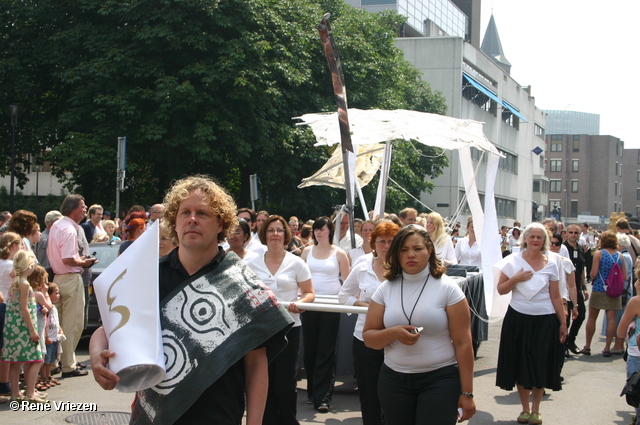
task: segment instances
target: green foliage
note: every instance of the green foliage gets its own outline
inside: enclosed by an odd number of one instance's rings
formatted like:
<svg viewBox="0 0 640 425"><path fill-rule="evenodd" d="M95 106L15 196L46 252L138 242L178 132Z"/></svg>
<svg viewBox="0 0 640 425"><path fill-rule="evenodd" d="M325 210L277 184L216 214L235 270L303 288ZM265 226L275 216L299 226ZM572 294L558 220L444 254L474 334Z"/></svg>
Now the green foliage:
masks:
<svg viewBox="0 0 640 425"><path fill-rule="evenodd" d="M330 207L344 202L344 193L331 188L296 189L302 178L315 172L329 156L329 149L315 147L311 131L294 127L291 118L305 113L335 110L330 76L315 27L326 10L332 13L332 25L343 64L350 107L394 109L403 108L444 114L444 100L420 80L418 71L405 61L393 41L404 18L394 13L370 14L350 7L341 0L311 2L299 0L55 0L4 2L3 16L10 21L0 29L0 98L5 104L16 102L26 107L19 121L19 152L27 167L29 156L46 150L58 178L70 171L68 183L89 201L110 205L114 199L117 137L127 136L127 190L122 193L122 205L156 203L173 180L194 172L213 175L230 189L241 206L249 205L249 174L259 174L262 196L255 207L287 215L310 217L328 213ZM436 176L447 162L410 156L416 150L397 147L392 177L416 196L431 185L424 176ZM8 158L11 127L4 121L0 130L0 154ZM408 197L390 190L389 206L406 205ZM8 165L0 163L0 174L8 175Z"/></svg>

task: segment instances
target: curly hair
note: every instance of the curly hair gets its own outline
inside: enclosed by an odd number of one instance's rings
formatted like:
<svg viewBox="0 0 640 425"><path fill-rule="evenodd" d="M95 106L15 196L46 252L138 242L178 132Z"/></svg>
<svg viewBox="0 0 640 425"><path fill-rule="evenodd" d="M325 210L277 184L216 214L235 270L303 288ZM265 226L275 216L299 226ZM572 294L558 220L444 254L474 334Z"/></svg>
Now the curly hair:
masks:
<svg viewBox="0 0 640 425"><path fill-rule="evenodd" d="M603 233L600 237L600 248L603 249L607 248L615 250L619 249L618 248L618 238L615 232L608 230Z"/></svg>
<svg viewBox="0 0 640 425"><path fill-rule="evenodd" d="M0 259L4 260L8 260L11 250L11 246L15 243L19 244L22 239L17 233L11 232L5 232L0 239Z"/></svg>
<svg viewBox="0 0 640 425"><path fill-rule="evenodd" d="M37 216L33 212L24 210L18 210L13 214L8 223L7 228L9 231L14 232L18 234L22 237L26 237L32 234L35 226L38 224Z"/></svg>
<svg viewBox="0 0 640 425"><path fill-rule="evenodd" d="M283 240L284 247L288 246L291 241L292 235L291 229L283 217L278 215L272 215L266 219L261 227L258 234L260 240L263 245L266 245L267 241L267 229L270 224L276 221L280 222L282 224L284 231L284 242Z"/></svg>
<svg viewBox="0 0 640 425"><path fill-rule="evenodd" d="M431 252L429 259L429 266L431 275L435 278L440 278L445 273L446 269L436 255L435 251L435 247L427 231L419 225L410 225L401 229L396 235L393 240L390 248L387 254L385 265L385 272L384 277L390 281L400 276L403 270L401 266L399 257L400 251L405 241L409 236L416 235L422 237L425 245Z"/></svg>
<svg viewBox="0 0 640 425"><path fill-rule="evenodd" d="M209 202L209 210L218 217L220 224L222 224L222 229L217 236L218 242L223 242L238 225L238 221L236 215L236 205L231 196L219 185L210 177L202 175L197 175L184 178L175 182L165 196L164 201L165 213L163 220L169 226L172 240L179 240L175 231L175 225L177 213L181 202L188 198L194 190L201 190L208 198Z"/></svg>
<svg viewBox="0 0 640 425"><path fill-rule="evenodd" d="M369 237L369 242L370 246L373 251L375 256L377 257L377 253L375 253L375 245L377 237L382 237L386 236L395 237L401 228L394 223L386 222L382 222L377 225L371 233Z"/></svg>

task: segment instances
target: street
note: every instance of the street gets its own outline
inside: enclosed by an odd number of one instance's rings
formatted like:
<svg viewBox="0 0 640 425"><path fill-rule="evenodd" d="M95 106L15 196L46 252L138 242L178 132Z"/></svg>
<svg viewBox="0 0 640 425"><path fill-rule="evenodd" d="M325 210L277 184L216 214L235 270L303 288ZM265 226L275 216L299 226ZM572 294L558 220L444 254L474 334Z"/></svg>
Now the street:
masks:
<svg viewBox="0 0 640 425"><path fill-rule="evenodd" d="M625 363L620 355L605 359L600 353L604 344L604 338L597 334L592 345L593 356L574 356L565 363L563 374L565 379L563 390L558 392L548 392L541 405L542 416L545 424L630 424L633 410L619 395L625 381ZM95 403L97 412L55 411L54 405L50 411L12 412L8 403L0 405L0 424L63 424L68 422L80 424L126 424L133 395L114 391L104 391L95 382L90 372L88 377L79 377L62 380L63 384L48 390L51 402ZM489 340L481 344L475 366L474 393L478 411L468 424L474 425L497 424L516 424L515 419L521 410L517 393L503 391L495 386L495 370L501 321L490 325ZM351 377L338 377L330 412L325 414L317 412L306 403L306 380L300 379L298 386L298 418L302 424L360 425L361 421L355 380ZM79 360L88 364L88 339L84 338L79 347ZM584 328L578 338L579 347L584 340ZM72 406L66 403L55 407L66 408ZM601 329L601 317L597 329Z"/></svg>

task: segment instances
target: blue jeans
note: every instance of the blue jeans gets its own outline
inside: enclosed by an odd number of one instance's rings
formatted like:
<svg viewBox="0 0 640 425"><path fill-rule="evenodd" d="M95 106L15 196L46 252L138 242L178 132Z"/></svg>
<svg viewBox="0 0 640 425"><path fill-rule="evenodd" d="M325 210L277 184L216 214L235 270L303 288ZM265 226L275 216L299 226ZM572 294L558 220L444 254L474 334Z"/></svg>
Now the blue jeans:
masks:
<svg viewBox="0 0 640 425"><path fill-rule="evenodd" d="M627 361L626 367L627 375L627 379L635 372L639 370L640 370L640 357L629 355ZM635 408L636 418L640 418L640 406L639 408Z"/></svg>

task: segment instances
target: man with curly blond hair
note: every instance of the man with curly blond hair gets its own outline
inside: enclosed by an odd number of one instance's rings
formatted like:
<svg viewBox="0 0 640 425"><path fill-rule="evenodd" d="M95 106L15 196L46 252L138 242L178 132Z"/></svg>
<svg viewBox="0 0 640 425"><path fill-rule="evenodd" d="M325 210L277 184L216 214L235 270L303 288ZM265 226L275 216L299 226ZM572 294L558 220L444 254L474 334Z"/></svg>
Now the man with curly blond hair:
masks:
<svg viewBox="0 0 640 425"><path fill-rule="evenodd" d="M191 176L175 182L164 198L165 213L163 220L170 230L171 237L179 242L178 247L160 260L159 269L160 308L165 358L169 359L165 381L157 386L137 393L131 423L141 424L241 423L244 412L246 389L247 424L261 424L268 388L268 363L286 344L284 336L294 322L269 291L234 253L226 253L219 245L237 225L236 206L229 194L211 179L205 176ZM105 389L114 389L119 377L106 368L109 358L117 354L109 350L104 330L100 327L93 335L90 346L91 362L95 380Z"/></svg>

